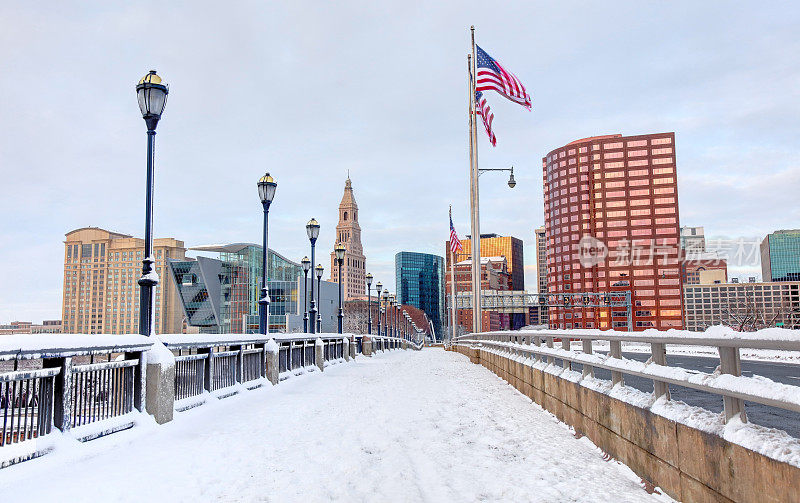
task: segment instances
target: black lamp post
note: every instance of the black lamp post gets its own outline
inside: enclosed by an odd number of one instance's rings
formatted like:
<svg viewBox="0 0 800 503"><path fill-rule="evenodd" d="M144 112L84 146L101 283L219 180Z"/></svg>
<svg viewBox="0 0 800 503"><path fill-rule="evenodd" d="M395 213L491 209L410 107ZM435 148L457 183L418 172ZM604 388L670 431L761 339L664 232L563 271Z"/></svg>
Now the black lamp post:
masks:
<svg viewBox="0 0 800 503"><path fill-rule="evenodd" d="M376 285L376 297L377 305L379 306L378 315L378 335L382 334L381 333L381 312L380 314L381 301L382 285L379 281Z"/></svg>
<svg viewBox="0 0 800 503"><path fill-rule="evenodd" d="M308 272L311 266L311 262L307 256L306 256L301 260L301 264L304 272L304 288L303 292L304 306L304 312L303 321L304 333L308 333L308 295L307 282ZM312 280L312 286L313 284L313 278Z"/></svg>
<svg viewBox="0 0 800 503"><path fill-rule="evenodd" d="M368 316L368 328L367 326L368 335L371 335L372 331L371 306L371 286L373 278L372 274L368 273L366 276L366 280L368 295L368 302L367 306Z"/></svg>
<svg viewBox="0 0 800 503"><path fill-rule="evenodd" d="M389 293L387 289L384 289L382 293L383 303L382 310L384 330L382 335L387 336L389 335L388 314L389 310L388 309L388 303Z"/></svg>
<svg viewBox="0 0 800 503"><path fill-rule="evenodd" d="M263 210L263 221L262 282L261 296L258 302L259 306L259 333L264 335L268 334L269 329L268 325L269 307L270 300L268 292L268 215L270 206L275 194L277 184L268 172L258 180L258 191Z"/></svg>
<svg viewBox="0 0 800 503"><path fill-rule="evenodd" d="M315 244L320 232L320 225L313 217L306 225L307 234L311 244L311 260L310 264L313 264L315 257ZM310 328L311 334L316 333L316 327L317 309L314 296L314 284L313 277L312 275L311 288L311 297L310 319L311 321Z"/></svg>
<svg viewBox="0 0 800 503"><path fill-rule="evenodd" d="M163 113L167 99L168 87L157 74L155 70L151 70L148 74L143 77L136 86L138 104L147 128L147 154L145 228L144 247L144 256L142 262L142 276L138 282L140 286L140 303L139 334L150 337L152 329L152 306L153 290L160 280L152 266L154 262L152 247L153 240L152 236L154 168L154 141L156 127Z"/></svg>
<svg viewBox="0 0 800 503"><path fill-rule="evenodd" d="M391 322L392 330L390 335L396 338L397 334L397 328L396 307L396 298L394 294L391 294L389 298L391 310Z"/></svg>
<svg viewBox="0 0 800 503"><path fill-rule="evenodd" d="M317 278L317 303L320 307L320 309L317 313L316 321L317 325L317 332L321 333L321 278L323 274L324 270L323 266L320 264L318 264L315 269Z"/></svg>
<svg viewBox="0 0 800 503"><path fill-rule="evenodd" d="M343 295L342 276L342 270L346 249L340 242L335 246L334 250L337 263L338 275L338 307L337 326L339 335L343 333L343 310L342 299Z"/></svg>

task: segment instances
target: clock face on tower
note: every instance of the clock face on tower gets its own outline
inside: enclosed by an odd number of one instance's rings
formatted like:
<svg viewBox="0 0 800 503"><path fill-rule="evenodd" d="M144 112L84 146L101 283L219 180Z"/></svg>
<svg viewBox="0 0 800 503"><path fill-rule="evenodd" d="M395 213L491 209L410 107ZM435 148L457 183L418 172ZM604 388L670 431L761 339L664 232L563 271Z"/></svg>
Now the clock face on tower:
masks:
<svg viewBox="0 0 800 503"><path fill-rule="evenodd" d="M336 229L336 241L333 246L340 242L345 248L345 255L342 266L341 274L344 300L349 300L366 296L366 261L361 242L361 230L358 220L358 206L355 200L351 181L348 175L345 184L344 193L339 206L339 217ZM339 282L339 266L334 252L331 252L331 282Z"/></svg>

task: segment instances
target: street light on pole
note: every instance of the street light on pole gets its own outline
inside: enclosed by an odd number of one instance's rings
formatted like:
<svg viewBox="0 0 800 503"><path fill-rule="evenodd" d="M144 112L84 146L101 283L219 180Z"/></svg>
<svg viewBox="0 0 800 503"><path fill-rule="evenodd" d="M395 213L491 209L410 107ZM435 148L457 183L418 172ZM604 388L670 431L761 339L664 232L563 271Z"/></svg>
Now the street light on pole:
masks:
<svg viewBox="0 0 800 503"><path fill-rule="evenodd" d="M268 292L268 217L269 209L275 195L277 184L268 172L259 179L257 186L263 210L263 229L262 272L262 283L261 296L258 302L259 306L259 333L265 335L269 332L268 322L270 298Z"/></svg>
<svg viewBox="0 0 800 503"><path fill-rule="evenodd" d="M316 321L317 327L316 329L318 333L321 333L321 277L323 276L324 270L323 266L320 264L318 264L315 269L317 278L317 303L320 307L320 309L317 313Z"/></svg>
<svg viewBox="0 0 800 503"><path fill-rule="evenodd" d="M152 70L139 81L136 87L138 104L147 128L147 149L146 194L144 252L142 263L142 275L138 282L140 286L140 303L139 334L150 337L152 330L152 310L153 290L160 280L152 266L154 262L152 247L153 242L152 233L153 205L154 165L154 147L155 131L166 104L168 93L168 87L157 74Z"/></svg>
<svg viewBox="0 0 800 503"><path fill-rule="evenodd" d="M307 235L311 244L311 260L310 264L313 264L315 257L315 244L319 235L320 229L320 224L313 218L306 224ZM312 334L316 333L316 319L317 309L314 294L314 283L312 275L311 286L311 298L310 321L311 319L310 327L310 331Z"/></svg>
<svg viewBox="0 0 800 503"><path fill-rule="evenodd" d="M338 275L338 308L337 325L339 334L343 334L343 320L342 291L342 269L346 250L343 244L340 242L335 246L334 250L337 263Z"/></svg>
<svg viewBox="0 0 800 503"><path fill-rule="evenodd" d="M480 252L480 225L479 202L479 178L482 173L490 171L510 171L510 176L507 183L509 187L513 189L517 184L514 178L513 165L509 168L485 168L477 169L477 173L471 171L471 190L470 197L471 221L472 230L471 234L471 260L472 258L471 270L473 309L473 332L482 332L481 313Z"/></svg>
<svg viewBox="0 0 800 503"><path fill-rule="evenodd" d="M308 273L310 269L311 265L310 259L305 255L301 261L301 263L304 273L304 288L303 292L304 306L304 312L303 321L304 333L308 333L308 292L307 283ZM312 286L313 284L313 277L312 279Z"/></svg>
<svg viewBox="0 0 800 503"><path fill-rule="evenodd" d="M371 335L372 331L371 305L371 295L372 289L371 284L372 286L373 275L370 273L368 273L365 278L366 280L368 295L368 302L367 306L368 316L368 323L367 329L368 335Z"/></svg>

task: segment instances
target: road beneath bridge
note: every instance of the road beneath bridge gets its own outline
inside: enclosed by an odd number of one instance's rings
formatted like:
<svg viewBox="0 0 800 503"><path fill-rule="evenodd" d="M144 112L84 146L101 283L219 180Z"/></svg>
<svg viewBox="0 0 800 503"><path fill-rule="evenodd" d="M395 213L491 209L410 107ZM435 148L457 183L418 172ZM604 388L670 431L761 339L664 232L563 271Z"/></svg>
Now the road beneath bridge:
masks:
<svg viewBox="0 0 800 503"><path fill-rule="evenodd" d="M51 454L0 471L1 493L25 501L414 501L613 501L618 502L657 501L666 497L647 494L634 474L620 463L604 461L602 452L585 438L577 439L565 425L482 367L470 363L465 357L436 348L420 351L396 351L326 368L326 372L294 377L273 388L251 391L177 414L173 422L160 426L146 424L81 445L65 441Z"/></svg>

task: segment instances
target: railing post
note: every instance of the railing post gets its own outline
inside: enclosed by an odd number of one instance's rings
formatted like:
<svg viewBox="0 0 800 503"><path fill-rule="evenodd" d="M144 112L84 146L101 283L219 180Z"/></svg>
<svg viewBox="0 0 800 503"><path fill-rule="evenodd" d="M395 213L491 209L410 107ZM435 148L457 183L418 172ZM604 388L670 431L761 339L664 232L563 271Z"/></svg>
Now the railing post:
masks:
<svg viewBox="0 0 800 503"><path fill-rule="evenodd" d="M534 346L540 347L541 345L541 337L539 336L534 336L532 342ZM542 361L541 355L535 354L532 356L534 357L534 361Z"/></svg>
<svg viewBox="0 0 800 503"><path fill-rule="evenodd" d="M72 380L73 376L72 371L72 357L62 358L45 359L43 362L43 367L48 368L60 367L60 372L55 376L53 393L54 397L53 422L54 426L62 431L68 431L71 427L72 409L71 411L72 395Z"/></svg>
<svg viewBox="0 0 800 503"><path fill-rule="evenodd" d="M593 354L593 341L590 339L582 339L582 349L585 354ZM582 373L583 377L589 376L594 377L594 370L593 366L588 365L584 363Z"/></svg>
<svg viewBox="0 0 800 503"><path fill-rule="evenodd" d="M320 371L324 371L324 365L325 361L324 354L324 350L325 344L321 338L317 338L315 342L315 362Z"/></svg>
<svg viewBox="0 0 800 503"><path fill-rule="evenodd" d="M135 352L133 353L124 353L124 359L138 359L138 364L133 369L133 395L133 405L135 409L141 412L144 412L146 403L146 352Z"/></svg>
<svg viewBox="0 0 800 503"><path fill-rule="evenodd" d="M740 352L738 347L718 347L720 358L720 373L741 376L741 367ZM723 396L724 407L726 422L729 421L738 414L742 422L747 422L744 401L738 398Z"/></svg>
<svg viewBox="0 0 800 503"><path fill-rule="evenodd" d="M265 345L266 365L266 378L274 385L278 385L280 371L279 366L279 346L273 338Z"/></svg>
<svg viewBox="0 0 800 503"><path fill-rule="evenodd" d="M547 347L551 349L555 348L554 347L554 336L550 336L546 338L547 340ZM548 364L554 364L556 359L552 356L548 356L547 359Z"/></svg>
<svg viewBox="0 0 800 503"><path fill-rule="evenodd" d="M262 356L260 360L259 378L263 378L266 377L266 343L261 343L256 345L255 343L254 348L261 351Z"/></svg>
<svg viewBox="0 0 800 503"><path fill-rule="evenodd" d="M616 341L612 340L610 343L610 354L612 358L618 359L622 359L621 341ZM612 371L612 381L614 385L621 384L619 385L624 385L624 377L622 372L616 371Z"/></svg>
<svg viewBox="0 0 800 503"><path fill-rule="evenodd" d="M562 349L567 351L571 351L571 342L569 337L562 335L561 339L562 345ZM564 369L572 370L572 363L565 359L562 359L562 365Z"/></svg>
<svg viewBox="0 0 800 503"><path fill-rule="evenodd" d="M243 371L244 349L244 345L233 345L229 347L229 350L234 351L238 351L238 354L236 355L235 382L238 383L243 383Z"/></svg>
<svg viewBox="0 0 800 503"><path fill-rule="evenodd" d="M343 337L341 341L342 347L342 355L343 357L346 362L350 360L351 359L350 354L349 341L347 337Z"/></svg>
<svg viewBox="0 0 800 503"><path fill-rule="evenodd" d="M663 343L651 343L652 361L656 364L666 366L666 345ZM666 383L654 380L654 393L657 399L663 396L668 400L670 399L669 387Z"/></svg>
<svg viewBox="0 0 800 503"><path fill-rule="evenodd" d="M206 364L204 368L205 373L204 380L204 389L209 392L214 391L214 384L213 379L214 375L214 371L213 348L208 347L206 348L197 348L197 354L208 354L206 360Z"/></svg>

